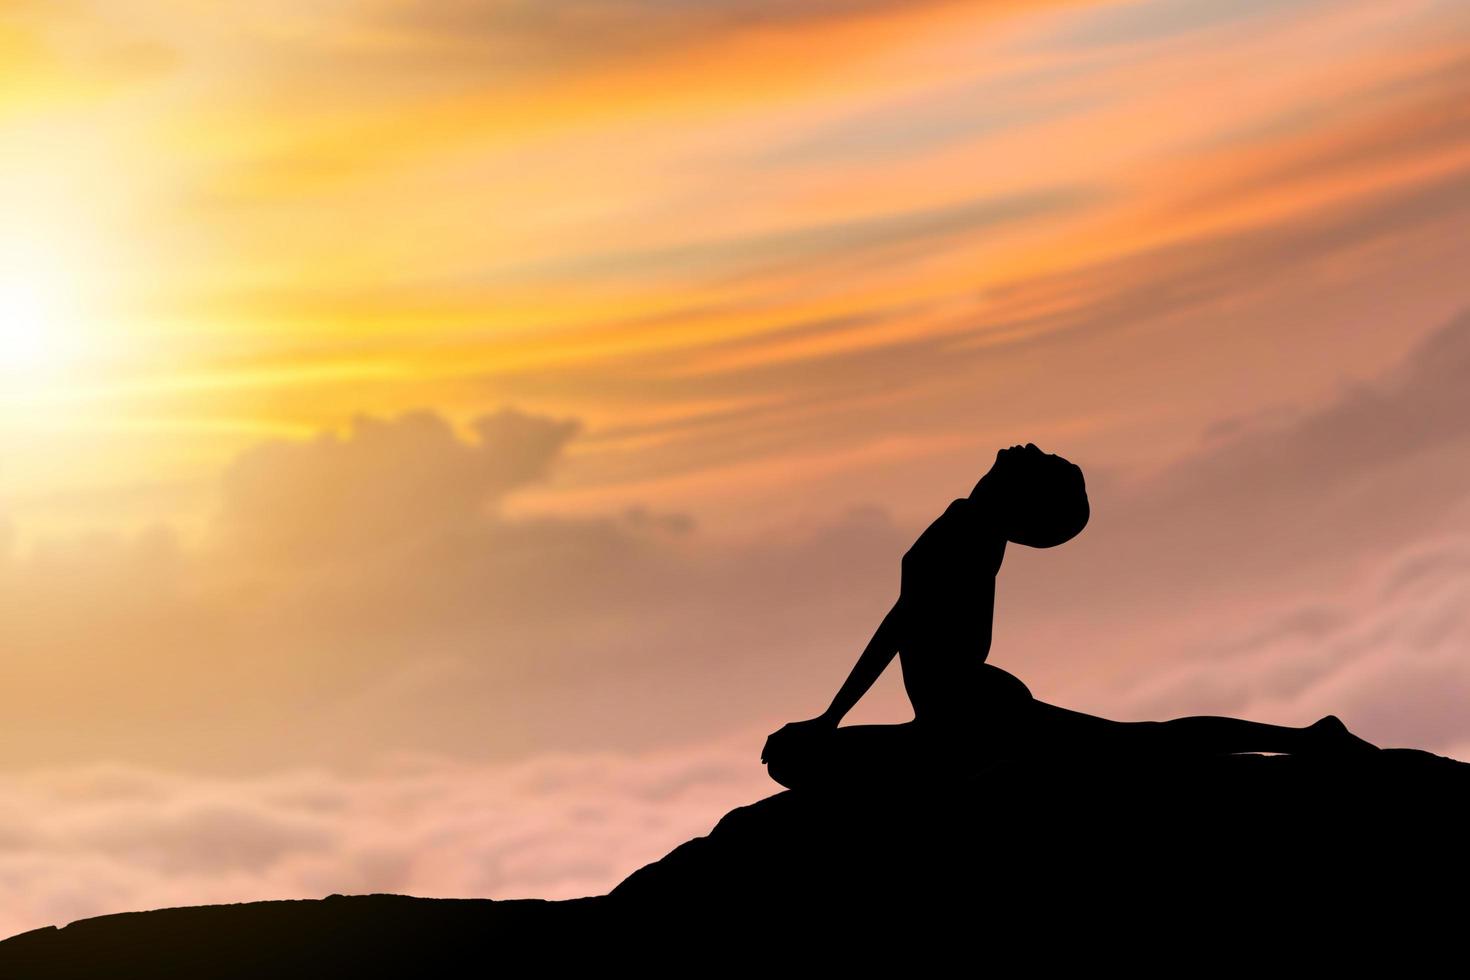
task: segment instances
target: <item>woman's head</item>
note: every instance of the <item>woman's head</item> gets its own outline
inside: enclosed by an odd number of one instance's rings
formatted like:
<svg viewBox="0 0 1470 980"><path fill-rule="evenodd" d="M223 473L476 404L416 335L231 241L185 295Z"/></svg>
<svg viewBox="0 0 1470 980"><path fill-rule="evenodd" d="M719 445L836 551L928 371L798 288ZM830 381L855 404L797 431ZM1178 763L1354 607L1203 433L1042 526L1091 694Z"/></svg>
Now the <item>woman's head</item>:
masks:
<svg viewBox="0 0 1470 980"><path fill-rule="evenodd" d="M1032 443L1000 450L992 467L980 480L970 495L972 499L984 499L991 509L1009 541L1039 548L1052 547L1070 540L1084 528L1091 514L1081 468L1062 457L1044 453Z"/></svg>

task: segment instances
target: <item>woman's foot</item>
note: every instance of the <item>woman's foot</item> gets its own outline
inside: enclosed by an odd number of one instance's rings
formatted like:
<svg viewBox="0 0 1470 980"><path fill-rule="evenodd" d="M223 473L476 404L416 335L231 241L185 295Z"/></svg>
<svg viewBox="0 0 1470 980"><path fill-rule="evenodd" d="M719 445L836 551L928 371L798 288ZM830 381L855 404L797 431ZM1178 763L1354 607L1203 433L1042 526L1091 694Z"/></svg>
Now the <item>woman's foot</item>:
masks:
<svg viewBox="0 0 1470 980"><path fill-rule="evenodd" d="M1329 755L1365 755L1380 752L1381 748L1351 733L1342 721L1334 715L1328 715L1309 726L1305 730L1311 738L1314 753Z"/></svg>

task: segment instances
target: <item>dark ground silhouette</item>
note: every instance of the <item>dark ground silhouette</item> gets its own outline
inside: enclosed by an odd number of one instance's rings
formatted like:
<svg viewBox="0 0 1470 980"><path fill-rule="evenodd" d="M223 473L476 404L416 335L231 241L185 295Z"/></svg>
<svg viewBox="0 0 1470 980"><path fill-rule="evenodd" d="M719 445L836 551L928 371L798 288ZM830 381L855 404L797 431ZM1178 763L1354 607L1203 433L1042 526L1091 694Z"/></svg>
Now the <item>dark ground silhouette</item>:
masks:
<svg viewBox="0 0 1470 980"><path fill-rule="evenodd" d="M1387 748L1366 758L1239 754L1175 760L1101 759L997 763L973 775L915 789L787 790L729 813L710 831L633 873L609 894L564 902L439 900L380 895L167 910L100 917L0 941L0 978L453 977L503 974L529 964L547 974L622 966L684 976L760 970L783 976L792 968L869 970L1090 971L1105 967L1189 975L1235 967L1256 975L1362 965L1391 954L1396 975L1460 950L1467 905L1462 885L1470 871L1463 824L1470 809L1470 765L1415 750Z"/></svg>

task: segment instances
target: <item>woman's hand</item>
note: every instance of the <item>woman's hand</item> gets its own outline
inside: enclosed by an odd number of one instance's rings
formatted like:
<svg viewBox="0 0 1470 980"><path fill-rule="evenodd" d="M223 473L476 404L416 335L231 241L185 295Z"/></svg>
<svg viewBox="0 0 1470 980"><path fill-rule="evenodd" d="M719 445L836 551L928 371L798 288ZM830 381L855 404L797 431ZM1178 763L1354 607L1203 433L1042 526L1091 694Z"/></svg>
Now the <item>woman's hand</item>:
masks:
<svg viewBox="0 0 1470 980"><path fill-rule="evenodd" d="M783 746L807 740L835 730L837 722L825 714L812 719L788 723L768 737L762 751L761 762L766 763L771 755L780 753Z"/></svg>

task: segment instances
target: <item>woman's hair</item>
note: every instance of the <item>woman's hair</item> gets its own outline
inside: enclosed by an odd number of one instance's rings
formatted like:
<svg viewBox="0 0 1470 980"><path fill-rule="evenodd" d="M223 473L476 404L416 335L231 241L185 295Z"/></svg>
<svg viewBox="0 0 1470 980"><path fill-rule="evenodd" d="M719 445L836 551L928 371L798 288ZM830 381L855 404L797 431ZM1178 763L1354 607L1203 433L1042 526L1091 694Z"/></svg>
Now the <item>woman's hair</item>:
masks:
<svg viewBox="0 0 1470 980"><path fill-rule="evenodd" d="M1058 457L1056 463L1048 467L1050 478L1036 482L1019 506L1025 519L1027 539L1017 542L1040 548L1056 546L1070 540L1083 530L1090 517L1090 505L1081 468Z"/></svg>
<svg viewBox="0 0 1470 980"><path fill-rule="evenodd" d="M981 482L991 483L996 504L1001 508L1008 539L1017 543L1039 548L1053 547L1074 538L1086 525L1091 514L1082 469L1061 456L1045 454L1028 446L1031 452L1016 451Z"/></svg>

